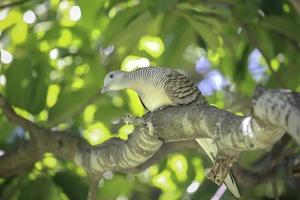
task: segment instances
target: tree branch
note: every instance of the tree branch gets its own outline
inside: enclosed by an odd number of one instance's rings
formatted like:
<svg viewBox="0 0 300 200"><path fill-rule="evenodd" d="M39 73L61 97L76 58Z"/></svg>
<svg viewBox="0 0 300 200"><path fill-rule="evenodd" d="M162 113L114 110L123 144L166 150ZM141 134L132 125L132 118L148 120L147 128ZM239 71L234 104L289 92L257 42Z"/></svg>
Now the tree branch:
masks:
<svg viewBox="0 0 300 200"><path fill-rule="evenodd" d="M5 3L0 5L0 9L3 9L12 7L23 4L29 2L29 0L20 0L18 1L11 2L9 3Z"/></svg>
<svg viewBox="0 0 300 200"><path fill-rule="evenodd" d="M294 7L297 13L300 14L300 2L297 0L289 0L290 2Z"/></svg>
<svg viewBox="0 0 300 200"><path fill-rule="evenodd" d="M117 138L113 138L102 144L96 146L92 146L88 144L82 139L63 132L52 131L48 129L42 128L26 119L16 114L11 106L0 95L0 106L9 120L21 126L30 132L30 141L14 151L9 152L0 157L0 176L6 176L14 174L20 169L28 166L35 161L39 159L46 152L51 152L56 155L65 159L72 161L81 166L90 174L101 174L107 170L128 172L141 169L148 166L159 158L158 153L160 150L169 151L164 147L164 143L177 142L175 146L180 144L180 142L204 138L211 138L214 142L220 152L224 155L236 155L240 152L245 151L268 147L273 144L281 138L285 132L289 132L290 135L299 142L300 138L298 134L300 129L299 99L300 95L286 90L267 90L260 88L255 94L252 108L253 116L244 117L235 115L226 111L207 105L203 105L197 101L187 105L176 107L170 107L147 114L139 120L141 123L135 127L135 129L126 141ZM21 153L26 151L28 154Z"/></svg>

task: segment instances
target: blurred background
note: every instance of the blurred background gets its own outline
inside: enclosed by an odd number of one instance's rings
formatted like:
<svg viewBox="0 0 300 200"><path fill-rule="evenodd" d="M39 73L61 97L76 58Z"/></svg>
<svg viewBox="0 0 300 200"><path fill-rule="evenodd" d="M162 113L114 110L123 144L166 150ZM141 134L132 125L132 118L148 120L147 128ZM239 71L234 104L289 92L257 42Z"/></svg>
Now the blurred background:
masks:
<svg viewBox="0 0 300 200"><path fill-rule="evenodd" d="M269 88L287 88L300 92L300 2L296 0L254 0L250 1L212 0L132 0L128 1L114 0L20 0L12 1L0 0L0 43L1 55L0 78L0 92L15 108L17 113L45 127L60 130L68 130L78 137L84 137L91 145L99 144L114 136L126 139L133 129L130 125L117 125L113 123L126 113L131 113L136 116L142 116L145 112L135 93L130 90L103 95L99 94L106 73L115 69L130 70L151 65L170 67L181 71L191 77L211 104L241 115L249 114L253 92L258 84L264 85ZM103 200L156 199L164 200L175 199L233 199L232 195L223 188L217 186L205 178L205 168L210 166L208 160L196 150L183 150L168 155L158 163L138 174L124 174L107 172L99 184L98 198ZM29 200L44 199L81 200L86 198L88 187L88 177L82 169L49 153L28 170L9 178L0 178L0 200ZM18 126L8 121L0 110L0 156L9 149L28 139L28 133ZM300 179L283 174L279 171L274 172L280 199L299 199ZM256 183L240 184L243 199L273 199L271 182L262 180ZM263 169L253 166L273 152L269 149L243 153L238 163L246 169L257 171ZM294 153L299 153L299 147L294 147Z"/></svg>

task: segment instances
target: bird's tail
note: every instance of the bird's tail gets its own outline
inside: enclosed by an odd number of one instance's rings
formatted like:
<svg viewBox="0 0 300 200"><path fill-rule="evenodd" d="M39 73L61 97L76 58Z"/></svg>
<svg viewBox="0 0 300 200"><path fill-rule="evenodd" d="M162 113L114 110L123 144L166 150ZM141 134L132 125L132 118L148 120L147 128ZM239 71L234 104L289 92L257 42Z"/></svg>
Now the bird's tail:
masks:
<svg viewBox="0 0 300 200"><path fill-rule="evenodd" d="M212 139L204 138L202 139L198 139L196 140L203 150L208 157L211 162L214 163L214 159L216 156L217 152L217 148ZM230 192L237 198L240 198L240 195L239 190L233 175L231 171L230 171L226 177L224 181L224 183L227 187Z"/></svg>

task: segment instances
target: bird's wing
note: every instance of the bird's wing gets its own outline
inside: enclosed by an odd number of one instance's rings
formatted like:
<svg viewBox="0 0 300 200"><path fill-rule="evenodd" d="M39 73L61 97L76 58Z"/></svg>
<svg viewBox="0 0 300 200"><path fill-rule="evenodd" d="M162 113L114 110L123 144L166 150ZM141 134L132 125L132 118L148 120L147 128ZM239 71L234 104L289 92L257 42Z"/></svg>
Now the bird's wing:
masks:
<svg viewBox="0 0 300 200"><path fill-rule="evenodd" d="M199 92L192 81L189 78L182 74L176 71L172 71L171 73L167 75L167 78L165 84L164 82L164 86L166 94L171 100L175 105L182 104L188 104L195 100L199 94Z"/></svg>
<svg viewBox="0 0 300 200"><path fill-rule="evenodd" d="M217 152L217 148L215 144L213 144L213 140L212 139L204 138L202 139L198 139L196 140L203 150L208 157L211 162L214 163L214 159L216 156ZM240 198L240 193L232 173L230 170L224 181L225 184L229 190L236 198Z"/></svg>
<svg viewBox="0 0 300 200"><path fill-rule="evenodd" d="M142 99L138 93L138 95L139 99L144 109L149 110L144 103Z"/></svg>

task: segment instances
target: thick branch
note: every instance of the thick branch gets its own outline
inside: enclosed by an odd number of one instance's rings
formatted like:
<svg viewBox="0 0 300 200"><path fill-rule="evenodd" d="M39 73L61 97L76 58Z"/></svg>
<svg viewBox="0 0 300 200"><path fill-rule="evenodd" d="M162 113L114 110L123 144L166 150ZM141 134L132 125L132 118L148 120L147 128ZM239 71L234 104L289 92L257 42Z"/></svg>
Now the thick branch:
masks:
<svg viewBox="0 0 300 200"><path fill-rule="evenodd" d="M34 142L30 141L24 143L16 148L7 152L4 156L0 157L0 176L4 177L5 176L9 176L14 175L20 173L24 169L32 165L35 161L40 160L42 156L38 150L37 152L36 143Z"/></svg>
<svg viewBox="0 0 300 200"><path fill-rule="evenodd" d="M297 13L300 14L300 2L297 0L289 0L290 2L294 7Z"/></svg>
<svg viewBox="0 0 300 200"><path fill-rule="evenodd" d="M29 0L21 0L12 2L8 3L5 3L1 5L0 4L0 9L3 9L12 7L23 4L29 2Z"/></svg>
<svg viewBox="0 0 300 200"><path fill-rule="evenodd" d="M1 96L0 99L0 105L8 119L18 124L28 130L34 136L38 136L38 140L35 140L36 144L30 145L36 148L39 153L36 159L45 152L51 152L56 155L72 161L82 166L90 173L102 173L107 170L120 171L124 171L135 168L142 165L156 154L164 142L177 142L202 138L212 138L219 149L225 154L236 154L241 151L263 148L273 144L288 130L298 130L288 123L273 123L272 118L266 114L270 105L277 113L282 109L286 120L286 113L282 106L277 103L287 99L279 98L283 94L277 89L278 95L274 94L275 97L279 96L275 104L264 97L273 94L273 91L264 93L257 96L254 106L254 111L255 117L241 117L208 105L203 105L196 102L188 105L177 107L170 107L153 113L149 113L142 119L142 123L136 127L134 131L126 141L115 138L110 140L103 144L95 146L90 146L83 140L61 132L55 132L45 129L39 127L33 123L17 115ZM13 168L20 168L17 161L24 159L21 155L17 156L16 164L9 165L3 160L9 160L10 152L1 157L0 173L3 177L8 169L13 171ZM290 115L289 120L297 120L296 116ZM285 105L292 106L291 102Z"/></svg>
<svg viewBox="0 0 300 200"><path fill-rule="evenodd" d="M187 140L202 138L213 138L219 149L235 154L240 151L252 150L265 147L275 143L284 133L283 129L273 125L264 124L259 120L249 117L238 116L229 112L207 105L198 105L197 102L186 106L170 107L146 116L145 118L151 121L157 132L162 140L167 142Z"/></svg>

